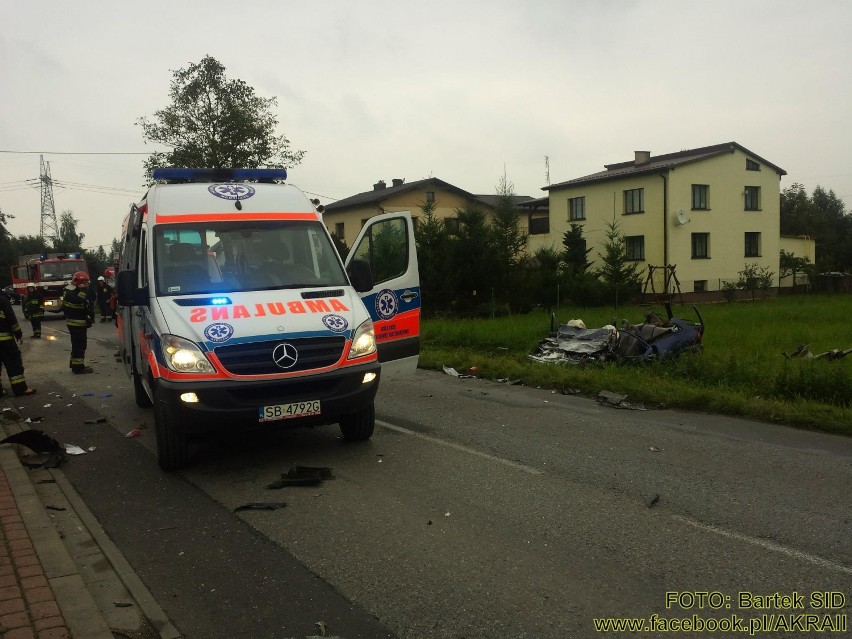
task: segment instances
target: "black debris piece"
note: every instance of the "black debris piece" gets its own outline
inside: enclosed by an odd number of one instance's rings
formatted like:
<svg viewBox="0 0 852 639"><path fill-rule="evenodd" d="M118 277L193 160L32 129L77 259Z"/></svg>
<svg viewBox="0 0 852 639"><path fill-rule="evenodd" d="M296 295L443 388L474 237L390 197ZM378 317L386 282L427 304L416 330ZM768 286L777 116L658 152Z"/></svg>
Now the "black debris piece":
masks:
<svg viewBox="0 0 852 639"><path fill-rule="evenodd" d="M252 502L234 508L233 512L238 512L248 510L275 510L286 507L286 503L282 502Z"/></svg>
<svg viewBox="0 0 852 639"><path fill-rule="evenodd" d="M659 494L655 494L646 501L646 504L648 508L652 508L653 507L658 503L660 499L660 495Z"/></svg>
<svg viewBox="0 0 852 639"><path fill-rule="evenodd" d="M63 511L67 510L65 507L49 505L46 505L45 508L51 510L59 511Z"/></svg>
<svg viewBox="0 0 852 639"><path fill-rule="evenodd" d="M327 467L295 466L286 473L281 475L279 479L267 485L267 489L278 489L288 486L312 486L320 484L323 480L334 479L333 468Z"/></svg>
<svg viewBox="0 0 852 639"><path fill-rule="evenodd" d="M104 417L100 417L96 419L91 419L85 420L84 424L89 424L106 423L108 418Z"/></svg>
<svg viewBox="0 0 852 639"><path fill-rule="evenodd" d="M56 440L51 437L41 430L29 429L9 436L2 440L0 440L0 444L7 443L19 444L24 446L37 453L64 452L64 447Z"/></svg>
<svg viewBox="0 0 852 639"><path fill-rule="evenodd" d="M34 455L25 455L20 458L21 464L31 469L42 468L57 468L67 459L64 451L52 451L44 453L38 453Z"/></svg>

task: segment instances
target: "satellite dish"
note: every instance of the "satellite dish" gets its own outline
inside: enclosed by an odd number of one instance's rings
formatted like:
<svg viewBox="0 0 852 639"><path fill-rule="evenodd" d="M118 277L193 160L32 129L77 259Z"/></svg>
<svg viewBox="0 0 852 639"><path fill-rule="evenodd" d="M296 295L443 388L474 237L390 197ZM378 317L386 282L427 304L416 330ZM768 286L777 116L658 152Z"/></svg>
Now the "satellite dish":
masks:
<svg viewBox="0 0 852 639"><path fill-rule="evenodd" d="M679 225L684 225L690 221L687 217L682 208L676 213L676 223Z"/></svg>

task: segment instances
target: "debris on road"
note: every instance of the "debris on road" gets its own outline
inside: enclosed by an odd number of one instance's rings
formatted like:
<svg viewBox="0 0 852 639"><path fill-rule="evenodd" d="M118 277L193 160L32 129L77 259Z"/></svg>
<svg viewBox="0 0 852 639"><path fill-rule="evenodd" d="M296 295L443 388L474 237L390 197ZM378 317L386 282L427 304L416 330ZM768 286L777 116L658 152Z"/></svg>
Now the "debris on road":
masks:
<svg viewBox="0 0 852 639"><path fill-rule="evenodd" d="M660 495L659 494L655 494L646 501L646 505L648 508L652 508L654 506L658 503L660 499Z"/></svg>
<svg viewBox="0 0 852 639"><path fill-rule="evenodd" d="M21 455L20 460L23 465L29 468L56 468L66 460L65 451L59 442L41 430L25 430L9 436L2 440L0 444L6 443L17 444L25 447L36 453L33 455Z"/></svg>
<svg viewBox="0 0 852 639"><path fill-rule="evenodd" d="M238 512L248 510L275 510L286 507L286 503L282 502L252 502L234 508L233 512Z"/></svg>
<svg viewBox="0 0 852 639"><path fill-rule="evenodd" d="M98 417L100 418L93 419L89 419L84 421L84 424L90 424L105 423L107 422L107 418L103 417Z"/></svg>
<svg viewBox="0 0 852 639"><path fill-rule="evenodd" d="M452 367L442 366L444 373L451 376L462 379L469 378L475 378L475 375L465 374L461 374Z"/></svg>
<svg viewBox="0 0 852 639"><path fill-rule="evenodd" d="M603 390L598 395L596 399L599 403L603 403L617 408L643 411L647 410L642 404L638 403L625 402L627 396L614 392Z"/></svg>
<svg viewBox="0 0 852 639"><path fill-rule="evenodd" d="M133 428L127 433L125 435L126 438L135 438L141 436L142 432L141 429L137 428Z"/></svg>
<svg viewBox="0 0 852 639"><path fill-rule="evenodd" d="M267 489L278 489L288 486L312 486L320 484L322 481L335 478L332 467L323 467L295 466L286 473L282 474L279 479L267 485Z"/></svg>
<svg viewBox="0 0 852 639"><path fill-rule="evenodd" d="M64 444L64 449L66 453L74 455L79 455L86 454L86 451L79 447L73 444L68 444Z"/></svg>

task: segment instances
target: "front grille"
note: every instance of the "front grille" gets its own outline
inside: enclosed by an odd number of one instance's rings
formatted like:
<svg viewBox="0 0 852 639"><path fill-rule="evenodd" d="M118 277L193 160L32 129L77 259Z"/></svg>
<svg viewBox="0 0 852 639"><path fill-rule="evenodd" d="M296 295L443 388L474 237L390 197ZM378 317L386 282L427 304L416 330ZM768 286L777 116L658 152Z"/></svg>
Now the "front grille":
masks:
<svg viewBox="0 0 852 639"><path fill-rule="evenodd" d="M283 340L274 340L252 343L221 346L215 348L214 352L226 370L235 375L256 375L289 372L307 371L331 365L340 359L345 343L345 338L341 336L329 337L305 338ZM278 367L273 360L273 349L284 342L294 346L298 353L297 363L292 367L285 369Z"/></svg>

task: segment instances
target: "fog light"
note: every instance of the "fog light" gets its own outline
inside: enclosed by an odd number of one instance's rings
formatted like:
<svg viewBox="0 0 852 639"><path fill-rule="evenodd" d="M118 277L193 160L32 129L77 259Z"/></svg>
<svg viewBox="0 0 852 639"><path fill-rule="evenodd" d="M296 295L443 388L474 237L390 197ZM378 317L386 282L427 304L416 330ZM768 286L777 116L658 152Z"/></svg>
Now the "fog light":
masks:
<svg viewBox="0 0 852 639"><path fill-rule="evenodd" d="M376 373L372 372L370 372L365 374L361 384L371 383L375 378L376 380Z"/></svg>
<svg viewBox="0 0 852 639"><path fill-rule="evenodd" d="M186 403L198 403L199 399L197 395L193 392L187 392L189 393L184 393L179 396L181 400Z"/></svg>

